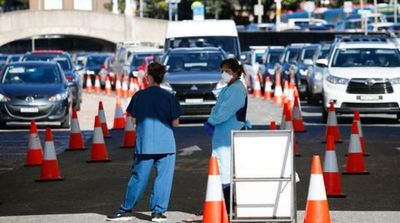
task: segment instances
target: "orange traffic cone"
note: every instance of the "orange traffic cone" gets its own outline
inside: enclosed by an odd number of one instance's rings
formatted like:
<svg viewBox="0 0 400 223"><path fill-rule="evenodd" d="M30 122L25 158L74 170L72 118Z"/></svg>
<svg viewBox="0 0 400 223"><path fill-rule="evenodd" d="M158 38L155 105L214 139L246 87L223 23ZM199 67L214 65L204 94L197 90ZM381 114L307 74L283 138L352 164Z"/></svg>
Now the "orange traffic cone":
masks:
<svg viewBox="0 0 400 223"><path fill-rule="evenodd" d="M261 98L261 90L260 81L258 75L256 75L255 80L253 86L253 97L259 98L260 96Z"/></svg>
<svg viewBox="0 0 400 223"><path fill-rule="evenodd" d="M134 125L132 119L131 115L128 113L127 115L125 127L123 141L121 148L131 148L135 147L136 143L136 133Z"/></svg>
<svg viewBox="0 0 400 223"><path fill-rule="evenodd" d="M99 102L98 111L98 115L100 119L102 129L103 133L103 136L106 138L110 138L111 136L109 132L108 125L107 127L106 117L105 115L102 101Z"/></svg>
<svg viewBox="0 0 400 223"><path fill-rule="evenodd" d="M38 182L49 181L56 181L63 180L63 179L60 174L59 167L53 140L53 136L50 128L47 128L46 131L45 142L43 163L41 168L40 179L36 181Z"/></svg>
<svg viewBox="0 0 400 223"><path fill-rule="evenodd" d="M287 99L288 101L289 89L289 83L286 79L284 82L283 96L281 104L282 107L284 107L284 103L286 103Z"/></svg>
<svg viewBox="0 0 400 223"><path fill-rule="evenodd" d="M74 109L73 108L72 112L71 129L69 141L69 148L65 150L68 151L75 151L84 150L86 149L84 145L83 140L82 134L80 128L79 122L76 110Z"/></svg>
<svg viewBox="0 0 400 223"><path fill-rule="evenodd" d="M342 192L341 179L338 167L334 141L333 136L329 135L327 138L326 150L323 169L323 175L326 192L328 197L338 197L343 198L347 196Z"/></svg>
<svg viewBox="0 0 400 223"><path fill-rule="evenodd" d="M299 98L297 97L294 98L293 116L293 127L295 132L305 132L303 118L301 110L299 104Z"/></svg>
<svg viewBox="0 0 400 223"><path fill-rule="evenodd" d="M95 82L94 86L95 92L96 94L100 94L101 92L101 88L99 75L96 75L95 78Z"/></svg>
<svg viewBox="0 0 400 223"><path fill-rule="evenodd" d="M210 161L208 176L207 190L206 197L203 210L203 223L229 223L227 212L225 205L221 181L217 160L215 156L211 156Z"/></svg>
<svg viewBox="0 0 400 223"><path fill-rule="evenodd" d="M129 90L128 95L129 97L133 97L139 89L139 86L136 78L131 77L130 80Z"/></svg>
<svg viewBox="0 0 400 223"><path fill-rule="evenodd" d="M95 116L95 122L93 134L93 138L91 150L90 160L86 162L89 162L87 163L96 162L108 162L110 161L108 157L107 149L105 144L103 135L102 126L99 116Z"/></svg>
<svg viewBox="0 0 400 223"><path fill-rule="evenodd" d="M311 175L308 193L306 208L305 212L304 223L330 223L330 217L328 204L322 173L320 158L318 155L314 155L312 159Z"/></svg>
<svg viewBox="0 0 400 223"><path fill-rule="evenodd" d="M295 83L291 81L290 80L289 85L288 94L286 100L290 100L292 102L291 106L293 106L294 100L294 93Z"/></svg>
<svg viewBox="0 0 400 223"><path fill-rule="evenodd" d="M275 85L274 94L273 103L276 104L281 104L283 99L282 93L283 95L281 84L280 73L277 72L275 75Z"/></svg>
<svg viewBox="0 0 400 223"><path fill-rule="evenodd" d="M268 75L265 79L264 93L264 97L263 99L268 101L272 99L272 84L270 80L270 78Z"/></svg>
<svg viewBox="0 0 400 223"><path fill-rule="evenodd" d="M122 84L122 96L125 98L129 97L128 96L128 79L127 77L123 77Z"/></svg>
<svg viewBox="0 0 400 223"><path fill-rule="evenodd" d="M293 132L292 115L290 107L289 109L290 103L290 101L287 101L285 104L286 108L287 106L285 117L285 124L284 129L287 130L292 130ZM299 153L299 148L298 143L296 139L294 134L293 133L293 138L294 152L295 156L301 156L300 151Z"/></svg>
<svg viewBox="0 0 400 223"><path fill-rule="evenodd" d="M125 127L125 123L124 112L122 108L121 101L119 97L117 97L116 100L116 105L115 109L114 118L113 129L124 129Z"/></svg>
<svg viewBox="0 0 400 223"><path fill-rule="evenodd" d="M328 135L332 135L334 138L335 143L339 143L342 142L340 136L339 128L337 124L337 120L334 106L333 102L330 102L330 106L328 116L326 129L325 138L326 139Z"/></svg>
<svg viewBox="0 0 400 223"><path fill-rule="evenodd" d="M270 123L269 130L277 130L277 126L275 122L276 121L271 121Z"/></svg>
<svg viewBox="0 0 400 223"><path fill-rule="evenodd" d="M106 78L105 87L105 95L111 95L112 90L110 78L107 74Z"/></svg>
<svg viewBox="0 0 400 223"><path fill-rule="evenodd" d="M342 174L370 174L366 170L362 151L360 141L357 123L357 121L353 121L352 126L351 136L350 138L349 149L347 157L346 171Z"/></svg>
<svg viewBox="0 0 400 223"><path fill-rule="evenodd" d="M281 118L281 122L280 129L285 129L286 115L289 109L290 113L291 113L290 101L289 103L287 102L285 102L284 105L282 114Z"/></svg>
<svg viewBox="0 0 400 223"><path fill-rule="evenodd" d="M121 97L122 96L121 83L121 77L117 76L116 78L115 89L115 93L117 97Z"/></svg>
<svg viewBox="0 0 400 223"><path fill-rule="evenodd" d="M43 161L43 152L39 136L37 131L37 127L35 122L36 121L32 120L30 126L29 146L27 153L25 166L33 166L42 165Z"/></svg>
<svg viewBox="0 0 400 223"><path fill-rule="evenodd" d="M366 151L366 147L365 140L363 136L362 126L361 125L360 114L358 110L354 111L354 120L357 121L357 122L359 133L361 148L364 156L369 156L369 155Z"/></svg>
<svg viewBox="0 0 400 223"><path fill-rule="evenodd" d="M91 79L90 75L87 75L86 80L86 91L89 93L93 92L92 80Z"/></svg>

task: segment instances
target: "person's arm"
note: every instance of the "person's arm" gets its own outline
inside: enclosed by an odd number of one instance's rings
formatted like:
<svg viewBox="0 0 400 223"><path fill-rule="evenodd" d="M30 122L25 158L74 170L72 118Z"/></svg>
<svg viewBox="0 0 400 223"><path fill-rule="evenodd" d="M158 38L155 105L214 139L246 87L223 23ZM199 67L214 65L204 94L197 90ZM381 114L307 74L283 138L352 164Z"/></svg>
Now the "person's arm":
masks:
<svg viewBox="0 0 400 223"><path fill-rule="evenodd" d="M172 121L172 126L174 127L178 127L179 125L179 118L176 119Z"/></svg>

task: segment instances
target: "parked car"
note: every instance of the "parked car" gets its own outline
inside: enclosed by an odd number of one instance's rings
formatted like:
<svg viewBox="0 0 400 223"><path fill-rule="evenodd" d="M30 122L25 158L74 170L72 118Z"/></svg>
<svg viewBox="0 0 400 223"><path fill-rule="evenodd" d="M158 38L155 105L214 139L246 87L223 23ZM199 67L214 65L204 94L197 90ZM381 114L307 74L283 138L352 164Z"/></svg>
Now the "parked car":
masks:
<svg viewBox="0 0 400 223"><path fill-rule="evenodd" d="M299 81L300 79L297 74L297 68L298 70L297 64L300 58L302 48L306 45L304 44L291 44L285 48L284 57L283 55L281 63L282 65L282 80L286 80L289 81L292 79L296 85L300 94L305 92L305 87L299 85Z"/></svg>
<svg viewBox="0 0 400 223"><path fill-rule="evenodd" d="M89 75L91 79L92 83L94 83L96 75L100 75L100 81L101 86L105 86L106 76L100 74L100 72L104 65L105 60L112 55L109 53L95 53L91 52L93 53L86 53L86 55L80 58L83 60L83 81L84 79L83 85L85 88L86 84L87 76Z"/></svg>
<svg viewBox="0 0 400 223"><path fill-rule="evenodd" d="M0 69L6 64L7 56L8 55L2 54L0 54Z"/></svg>
<svg viewBox="0 0 400 223"><path fill-rule="evenodd" d="M73 96L72 100L72 104L75 109L79 111L81 106L82 98L82 83L81 76L77 73L74 65L70 56L67 52L55 50L37 50L39 51L28 52L22 56L21 61L55 61L60 64L61 67L64 72L66 79L71 83L69 86L71 90Z"/></svg>
<svg viewBox="0 0 400 223"><path fill-rule="evenodd" d="M100 78L102 80L105 82L107 76L108 76L110 80L110 83L113 87L115 84L115 75L112 69L112 65L114 61L114 56L108 56L105 60L99 72ZM105 86L105 83L104 84Z"/></svg>
<svg viewBox="0 0 400 223"><path fill-rule="evenodd" d="M216 98L220 89L226 85L221 82L220 64L227 56L225 52L220 48L209 47L205 48L183 48L169 49L163 58L162 63L167 66L168 70L166 76L166 81L161 86L166 89L175 94L182 107L183 112L183 116L202 117L208 116L216 102Z"/></svg>
<svg viewBox="0 0 400 223"><path fill-rule="evenodd" d="M308 85L307 84L307 78L309 74L310 68L314 63L316 59L319 52L320 45L318 44L311 44L304 46L302 50L301 49L300 57L297 64L297 71L296 75L297 85L298 86L300 95L302 98L306 96L307 92Z"/></svg>
<svg viewBox="0 0 400 223"><path fill-rule="evenodd" d="M70 128L72 97L69 86L73 85L73 82L68 82L64 73L59 64L55 62L45 62L35 61L33 62L18 62L7 64L0 74L0 127L5 128L8 122L28 122L32 120L39 121L61 122L61 127Z"/></svg>
<svg viewBox="0 0 400 223"><path fill-rule="evenodd" d="M275 82L275 75L276 69L277 69L281 66L280 63L284 54L285 48L282 46L272 46L267 49L266 50L263 56L263 61L265 68L263 76L263 81L265 81L265 77L269 75L272 84L276 83Z"/></svg>
<svg viewBox="0 0 400 223"><path fill-rule="evenodd" d="M18 62L21 58L23 54L8 54L6 62L7 64L13 62Z"/></svg>

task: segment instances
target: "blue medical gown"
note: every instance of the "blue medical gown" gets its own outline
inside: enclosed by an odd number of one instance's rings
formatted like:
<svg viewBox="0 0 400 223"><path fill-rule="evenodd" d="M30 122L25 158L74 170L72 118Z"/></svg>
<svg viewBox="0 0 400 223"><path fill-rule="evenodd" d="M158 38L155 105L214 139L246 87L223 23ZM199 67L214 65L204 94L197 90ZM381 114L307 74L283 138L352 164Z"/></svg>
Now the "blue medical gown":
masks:
<svg viewBox="0 0 400 223"><path fill-rule="evenodd" d="M238 80L229 86L224 87L221 91L217 99L216 105L212 109L208 122L215 127L214 133L212 137L212 153L216 156L218 161L222 184L226 184L230 183L231 146L231 132L234 130L239 130L243 128L245 122L238 121L235 113L245 106L246 94L246 90L242 82Z"/></svg>

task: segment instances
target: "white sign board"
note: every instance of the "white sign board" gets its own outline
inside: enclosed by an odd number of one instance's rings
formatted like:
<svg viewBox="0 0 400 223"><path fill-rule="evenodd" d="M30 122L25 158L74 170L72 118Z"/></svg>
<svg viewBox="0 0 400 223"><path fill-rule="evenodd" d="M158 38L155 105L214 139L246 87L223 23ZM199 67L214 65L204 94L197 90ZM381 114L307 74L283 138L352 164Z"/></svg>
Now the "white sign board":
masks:
<svg viewBox="0 0 400 223"><path fill-rule="evenodd" d="M44 9L47 10L59 10L63 9L63 1L61 0L45 0L44 3Z"/></svg>
<svg viewBox="0 0 400 223"><path fill-rule="evenodd" d="M304 6L304 10L309 13L313 12L315 9L315 2L311 1L306 1L308 2L305 2Z"/></svg>
<svg viewBox="0 0 400 223"><path fill-rule="evenodd" d="M353 11L352 6L352 2L350 1L345 1L343 7L344 12L347 13L351 13Z"/></svg>
<svg viewBox="0 0 400 223"><path fill-rule="evenodd" d="M254 15L259 16L257 15L262 15L264 14L264 10L263 5L255 4L254 7Z"/></svg>
<svg viewBox="0 0 400 223"><path fill-rule="evenodd" d="M234 197L236 198L235 217L240 220L242 218L275 218L275 217L292 219L295 218L295 192L294 177L292 131L284 130L275 130L271 131L236 131L232 133L232 182L234 190Z"/></svg>
<svg viewBox="0 0 400 223"><path fill-rule="evenodd" d="M74 0L74 9L77 10L86 10L91 11L92 9L93 11L92 0Z"/></svg>

